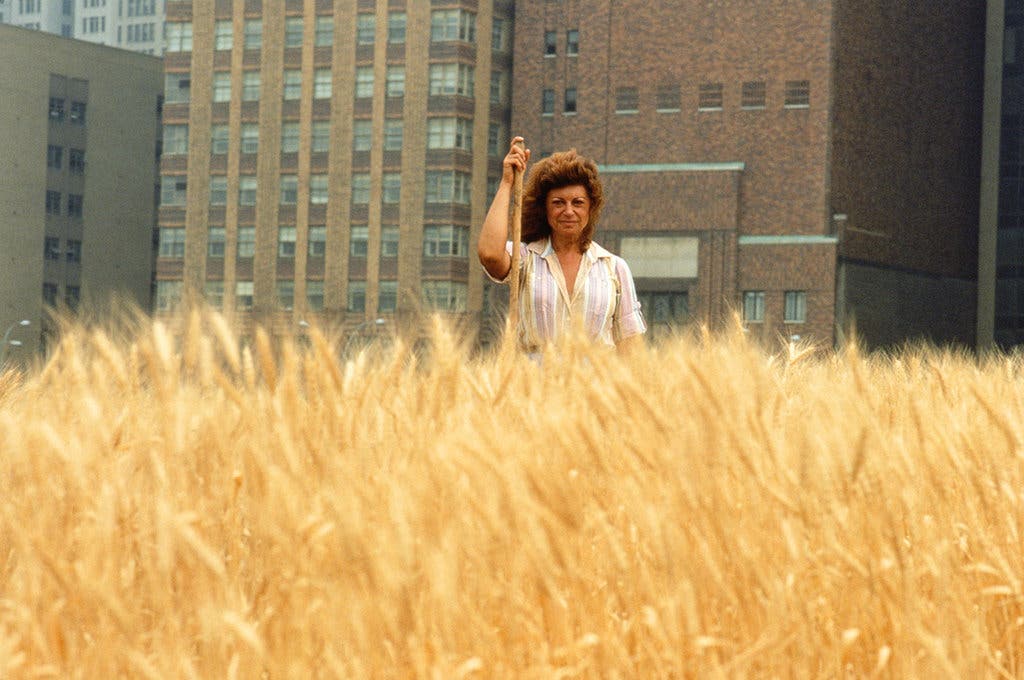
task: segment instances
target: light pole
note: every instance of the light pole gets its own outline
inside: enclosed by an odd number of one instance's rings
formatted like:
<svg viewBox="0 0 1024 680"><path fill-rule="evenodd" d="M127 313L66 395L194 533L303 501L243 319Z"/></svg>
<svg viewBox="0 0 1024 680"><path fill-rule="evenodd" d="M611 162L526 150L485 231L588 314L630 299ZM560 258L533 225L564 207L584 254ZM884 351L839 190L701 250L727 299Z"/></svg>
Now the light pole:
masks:
<svg viewBox="0 0 1024 680"><path fill-rule="evenodd" d="M386 323L386 319L377 317L379 318L371 320L366 320L358 324L353 330L348 333L343 351L343 355L347 356L351 345L354 338L362 338L362 330L368 325L372 324L378 328Z"/></svg>
<svg viewBox="0 0 1024 680"><path fill-rule="evenodd" d="M21 321L13 323L6 329L0 342L0 368L5 363L7 348L9 344L15 346L21 346L21 341L9 341L10 336L16 327L27 327L32 323L27 319L22 319Z"/></svg>

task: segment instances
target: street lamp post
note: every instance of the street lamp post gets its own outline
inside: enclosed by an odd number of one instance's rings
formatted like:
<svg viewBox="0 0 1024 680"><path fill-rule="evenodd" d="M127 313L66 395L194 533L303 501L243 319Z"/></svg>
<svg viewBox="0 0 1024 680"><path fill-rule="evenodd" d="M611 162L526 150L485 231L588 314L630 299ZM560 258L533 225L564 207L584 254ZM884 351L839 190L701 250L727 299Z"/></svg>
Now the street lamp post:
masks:
<svg viewBox="0 0 1024 680"><path fill-rule="evenodd" d="M358 324L353 330L348 333L343 351L343 355L347 356L351 345L354 338L362 338L362 330L369 325L372 324L377 327L383 326L386 322L386 319L377 317L379 318L371 320L366 320Z"/></svg>
<svg viewBox="0 0 1024 680"><path fill-rule="evenodd" d="M18 327L27 327L32 323L27 318L11 324L5 331L0 342L0 368L5 364L7 349L9 345L17 346L21 346L21 342L16 340L12 341L10 339L11 333Z"/></svg>

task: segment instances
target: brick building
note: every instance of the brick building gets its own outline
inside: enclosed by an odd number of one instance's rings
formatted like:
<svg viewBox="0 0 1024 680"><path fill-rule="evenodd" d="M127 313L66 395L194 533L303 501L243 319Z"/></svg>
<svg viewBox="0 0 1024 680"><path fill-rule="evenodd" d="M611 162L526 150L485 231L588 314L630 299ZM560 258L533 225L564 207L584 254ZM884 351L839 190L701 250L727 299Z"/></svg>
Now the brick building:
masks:
<svg viewBox="0 0 1024 680"><path fill-rule="evenodd" d="M937 4L925 12L901 2L860 3L812 0L681 2L641 0L519 0L516 4L512 129L539 155L571 146L596 159L605 175L607 203L596 239L631 262L654 335L671 322L693 317L717 325L737 309L753 333L768 338L798 336L831 341L851 324L871 344L888 344L921 334L940 341L974 342L985 2Z"/></svg>
<svg viewBox="0 0 1024 680"><path fill-rule="evenodd" d="M512 5L502 0L464 2L285 0L278 2L199 0L168 2L160 244L157 262L156 309L164 313L192 292L241 316L287 327L315 317L353 327L413 319L426 307L475 318L482 306L483 284L472 247L496 183L508 133Z"/></svg>

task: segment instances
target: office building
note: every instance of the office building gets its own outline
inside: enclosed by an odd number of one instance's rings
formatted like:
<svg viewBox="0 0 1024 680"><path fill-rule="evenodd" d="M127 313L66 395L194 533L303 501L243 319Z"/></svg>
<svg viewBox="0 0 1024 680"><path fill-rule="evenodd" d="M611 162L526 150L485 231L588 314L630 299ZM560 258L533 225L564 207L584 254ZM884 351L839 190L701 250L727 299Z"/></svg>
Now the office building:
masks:
<svg viewBox="0 0 1024 680"><path fill-rule="evenodd" d="M572 146L597 160L605 175L607 204L596 240L625 257L633 269L653 335L685 318L720 326L736 310L751 333L769 341L796 336L831 343L853 324L866 342L880 346L919 336L941 341L974 344L985 3L930 3L927 11L909 3L785 0L767 3L627 0L519 0L516 4L512 129L525 137L536 155Z"/></svg>
<svg viewBox="0 0 1024 680"><path fill-rule="evenodd" d="M196 2L168 2L159 253L157 261L156 312L167 313L194 294L240 318L286 328L313 319L355 327L384 319L390 325L435 309L474 322L482 308L484 287L473 244L498 178L507 143L512 59L512 4L498 0L438 3L390 1Z"/></svg>
<svg viewBox="0 0 1024 680"><path fill-rule="evenodd" d="M0 22L55 34L158 56L162 53L164 38L164 0L0 0Z"/></svg>
<svg viewBox="0 0 1024 680"><path fill-rule="evenodd" d="M0 141L0 157L6 159L0 193L0 331L25 318L33 325L18 331L23 354L35 349L48 329L46 309L51 306L75 309L82 303L101 310L116 296L131 300L143 308L149 308L155 212L162 64L158 58L0 24L0 127L5 133Z"/></svg>

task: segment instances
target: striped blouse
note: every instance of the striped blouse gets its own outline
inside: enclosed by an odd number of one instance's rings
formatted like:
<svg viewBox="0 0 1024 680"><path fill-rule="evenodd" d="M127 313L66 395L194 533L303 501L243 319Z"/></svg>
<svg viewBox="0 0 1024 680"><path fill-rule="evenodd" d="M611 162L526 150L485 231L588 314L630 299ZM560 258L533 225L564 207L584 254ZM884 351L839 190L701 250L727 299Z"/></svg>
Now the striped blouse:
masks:
<svg viewBox="0 0 1024 680"><path fill-rule="evenodd" d="M559 260L548 239L520 244L520 316L518 332L519 345L524 351L535 352L560 338L576 324L581 322L588 336L599 343L613 346L623 339L646 332L646 326L629 267L623 259L592 242L582 258L571 299L569 295ZM510 283L511 271L503 280L491 279L497 283ZM508 242L505 249L511 254L512 243Z"/></svg>

